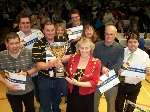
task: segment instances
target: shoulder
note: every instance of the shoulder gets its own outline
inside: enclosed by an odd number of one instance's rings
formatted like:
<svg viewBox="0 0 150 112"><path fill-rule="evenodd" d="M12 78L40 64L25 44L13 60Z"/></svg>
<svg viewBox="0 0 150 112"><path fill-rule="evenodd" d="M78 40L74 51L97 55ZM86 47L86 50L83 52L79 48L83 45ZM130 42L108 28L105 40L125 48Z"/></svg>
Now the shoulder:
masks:
<svg viewBox="0 0 150 112"><path fill-rule="evenodd" d="M98 48L96 47L101 47L104 43L104 41L99 41L95 43L95 47Z"/></svg>
<svg viewBox="0 0 150 112"><path fill-rule="evenodd" d="M137 50L137 53L143 57L143 56L148 57L150 56L145 52L145 51L140 49L139 47Z"/></svg>
<svg viewBox="0 0 150 112"><path fill-rule="evenodd" d="M0 52L0 56L4 56L7 55L7 50L2 51Z"/></svg>
<svg viewBox="0 0 150 112"><path fill-rule="evenodd" d="M39 37L43 38L44 36L42 32L38 29L31 29L32 34L35 34Z"/></svg>

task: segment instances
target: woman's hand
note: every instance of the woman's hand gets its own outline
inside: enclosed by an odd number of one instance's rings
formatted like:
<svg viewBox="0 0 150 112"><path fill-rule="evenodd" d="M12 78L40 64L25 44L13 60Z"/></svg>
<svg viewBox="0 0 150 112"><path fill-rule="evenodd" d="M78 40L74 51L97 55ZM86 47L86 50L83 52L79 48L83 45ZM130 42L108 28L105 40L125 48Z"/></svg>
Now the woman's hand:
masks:
<svg viewBox="0 0 150 112"><path fill-rule="evenodd" d="M68 77L64 78L71 84L76 85L78 85L78 81L77 80L73 78L71 79Z"/></svg>

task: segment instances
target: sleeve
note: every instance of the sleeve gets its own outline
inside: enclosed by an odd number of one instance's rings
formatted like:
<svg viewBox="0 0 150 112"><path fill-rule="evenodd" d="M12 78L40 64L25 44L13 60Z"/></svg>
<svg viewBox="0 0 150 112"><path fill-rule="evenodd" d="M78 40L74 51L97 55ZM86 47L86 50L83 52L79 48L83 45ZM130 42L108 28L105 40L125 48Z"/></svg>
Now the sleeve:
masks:
<svg viewBox="0 0 150 112"><path fill-rule="evenodd" d="M93 88L94 86L97 86L97 84L99 79L99 76L102 75L100 74L101 73L101 61L98 58L96 62L95 69L94 68L93 77L92 80L90 82ZM100 74L100 75L99 75Z"/></svg>
<svg viewBox="0 0 150 112"><path fill-rule="evenodd" d="M115 54L118 56L117 59L116 63L112 66L112 70L113 68L117 74L118 72L121 67L123 63L124 57L124 49L121 45L119 48L118 54Z"/></svg>

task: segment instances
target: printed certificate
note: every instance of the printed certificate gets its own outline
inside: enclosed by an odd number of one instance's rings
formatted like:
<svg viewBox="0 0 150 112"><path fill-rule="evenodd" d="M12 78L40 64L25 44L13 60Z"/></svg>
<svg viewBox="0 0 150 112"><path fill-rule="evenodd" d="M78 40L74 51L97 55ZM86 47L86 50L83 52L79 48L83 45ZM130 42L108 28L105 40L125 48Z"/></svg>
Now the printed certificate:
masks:
<svg viewBox="0 0 150 112"><path fill-rule="evenodd" d="M25 90L26 80L26 76L22 75L19 75L15 73L8 72L6 72L10 74L9 75L6 79L11 83L13 84L17 84L18 88L18 90Z"/></svg>
<svg viewBox="0 0 150 112"><path fill-rule="evenodd" d="M67 32L69 40L72 40L77 38L81 36L82 34L83 29L83 25L79 25L81 26L78 26L70 28L67 29Z"/></svg>
<svg viewBox="0 0 150 112"><path fill-rule="evenodd" d="M102 94L103 93L110 89L119 83L120 83L120 82L117 75L116 74L114 70L110 70L109 72L109 76L105 76L107 75L105 74L100 77L100 79L102 82L100 86L99 85L99 90Z"/></svg>
<svg viewBox="0 0 150 112"><path fill-rule="evenodd" d="M145 75L146 71L145 67L139 66L136 66L132 67L128 67L126 70L125 68L121 74L121 76L133 77L143 79L145 79L146 73Z"/></svg>

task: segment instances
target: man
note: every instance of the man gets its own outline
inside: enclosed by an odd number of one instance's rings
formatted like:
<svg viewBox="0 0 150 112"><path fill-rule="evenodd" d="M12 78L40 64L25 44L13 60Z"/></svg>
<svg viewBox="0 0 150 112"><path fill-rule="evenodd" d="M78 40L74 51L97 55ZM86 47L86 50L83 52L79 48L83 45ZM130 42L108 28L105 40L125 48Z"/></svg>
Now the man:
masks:
<svg viewBox="0 0 150 112"><path fill-rule="evenodd" d="M70 14L71 22L67 24L67 28L69 28L81 25L82 24L80 16L80 14L79 10L75 9L72 9L70 12Z"/></svg>
<svg viewBox="0 0 150 112"><path fill-rule="evenodd" d="M127 74L129 76L125 76L125 80L118 85L118 93L116 99L116 112L133 112L135 108L135 107L129 104L124 107L124 104L126 100L128 100L134 103L136 103L137 97L140 91L141 85L142 87L141 82L143 79L139 77L133 77L134 74ZM146 74L149 73L150 69L150 62L149 55L144 51L138 48L139 44L139 39L137 35L133 33L133 34L130 35L127 40L127 46L124 51L124 61L123 67L128 69L128 68L132 67L137 68L142 70L143 69L141 68L146 69ZM122 70L120 72L122 75ZM138 73L137 71L136 74Z"/></svg>
<svg viewBox="0 0 150 112"><path fill-rule="evenodd" d="M94 55L95 57L100 59L101 60L103 65L102 70L102 74L108 74L109 70L115 69L116 75L122 64L123 60L123 51L124 51L123 47L119 44L115 42L115 39L117 34L117 30L115 26L113 25L107 25L105 28L105 40L103 41L98 42L95 47L94 51ZM107 112L115 112L115 101L117 93L118 88L116 87L118 86L114 86L114 87L105 92L104 95L106 97L107 105ZM95 102L94 107L95 108L94 112L99 112L98 108L99 106L100 94L98 90L95 94L95 99L94 97Z"/></svg>
<svg viewBox="0 0 150 112"><path fill-rule="evenodd" d="M19 35L21 42L22 46L29 49L32 49L34 43L41 39L41 37L42 39L44 35L43 34L40 30L36 29L31 29L31 20L29 16L25 15L21 15L19 19L19 27L20 31L16 33ZM34 84L35 88L34 87L35 91L34 89L36 99L39 103L38 92L38 88L37 83L38 77L36 72L33 76L32 74L32 80Z"/></svg>
<svg viewBox="0 0 150 112"><path fill-rule="evenodd" d="M82 25L81 18L80 19L80 14L79 10L75 9L72 9L70 12L70 14L71 22L67 24L66 28L67 26L67 29L70 28ZM81 37L77 37L76 39L71 40L70 47L69 46L69 51L73 51L68 53L66 54L74 54L76 51L76 47L75 46L77 42L80 38Z"/></svg>
<svg viewBox="0 0 150 112"><path fill-rule="evenodd" d="M32 60L32 55L31 50L27 49L23 49L21 48L21 44L19 36L16 33L12 32L10 33L8 33L5 39L5 42L7 50L1 51L0 54L0 71L6 71L10 73L16 73L17 71L17 75L27 75L26 78L25 84L25 90L20 90L18 84L12 84L11 81L15 81L19 83L20 81L14 79L14 80L7 81L6 77L8 78L10 74L7 76L0 74L0 82L1 82L6 86L8 90L6 94L6 95L11 106L13 112L23 112L23 107L22 103L24 103L25 109L26 112L35 112L34 107L34 97L33 84L30 77L28 76L36 72L37 72L35 67L32 68L33 65ZM23 84L23 81L22 82Z"/></svg>
<svg viewBox="0 0 150 112"><path fill-rule="evenodd" d="M55 28L54 24L49 21L45 21L47 22L43 25L43 28L44 38L43 38L35 43L32 50L33 52L33 59L36 64L38 69L40 69L40 71L38 73L38 79L39 95L41 107L43 112L60 112L59 105L61 101L61 87L59 78L57 78L55 77L56 73L54 69L54 68L61 67L62 65L61 61L55 58L54 59L54 55L49 46L54 42L55 32ZM57 52L56 50L55 52Z"/></svg>
<svg viewBox="0 0 150 112"><path fill-rule="evenodd" d="M36 29L31 29L31 22L30 17L25 15L21 15L20 19L19 20L19 27L20 31L18 32L17 33L21 39L21 41L24 47L31 49L32 49L34 43L39 40L43 37L43 34L40 30Z"/></svg>

